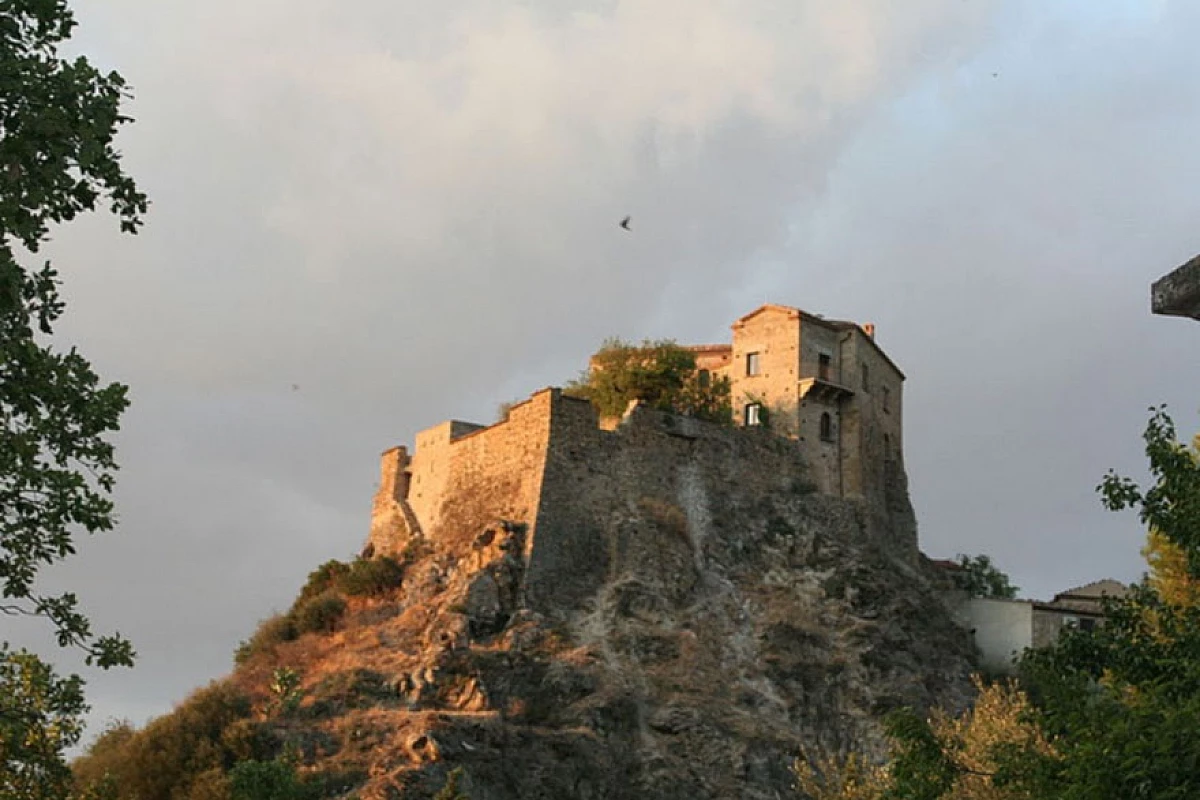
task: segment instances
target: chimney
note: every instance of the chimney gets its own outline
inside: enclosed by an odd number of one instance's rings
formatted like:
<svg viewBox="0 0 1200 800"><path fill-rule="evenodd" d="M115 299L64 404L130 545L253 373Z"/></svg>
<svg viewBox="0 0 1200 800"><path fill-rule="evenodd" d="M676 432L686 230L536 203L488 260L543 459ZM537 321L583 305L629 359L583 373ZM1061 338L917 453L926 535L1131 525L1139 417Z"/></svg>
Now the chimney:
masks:
<svg viewBox="0 0 1200 800"><path fill-rule="evenodd" d="M866 335L874 341L875 335L875 327L874 323L864 323L861 327Z"/></svg>

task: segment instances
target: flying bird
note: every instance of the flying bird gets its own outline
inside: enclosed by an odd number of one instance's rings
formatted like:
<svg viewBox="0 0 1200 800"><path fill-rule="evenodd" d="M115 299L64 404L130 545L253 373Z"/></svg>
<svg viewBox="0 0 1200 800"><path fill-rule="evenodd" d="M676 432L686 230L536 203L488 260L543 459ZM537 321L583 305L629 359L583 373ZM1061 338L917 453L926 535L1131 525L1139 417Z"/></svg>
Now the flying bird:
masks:
<svg viewBox="0 0 1200 800"><path fill-rule="evenodd" d="M627 216L619 223L622 228L628 231L632 230L629 225L631 218L630 216Z"/></svg>
<svg viewBox="0 0 1200 800"><path fill-rule="evenodd" d="M292 385L291 383L291 389L292 391L296 391L300 388L299 387L298 385L293 383Z"/></svg>

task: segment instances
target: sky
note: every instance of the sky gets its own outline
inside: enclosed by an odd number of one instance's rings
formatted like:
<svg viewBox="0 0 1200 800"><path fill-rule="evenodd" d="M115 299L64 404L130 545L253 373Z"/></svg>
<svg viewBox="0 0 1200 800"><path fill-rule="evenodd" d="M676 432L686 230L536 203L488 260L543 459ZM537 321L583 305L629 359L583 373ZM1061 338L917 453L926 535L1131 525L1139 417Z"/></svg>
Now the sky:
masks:
<svg viewBox="0 0 1200 800"><path fill-rule="evenodd" d="M1186 436L1200 429L1200 324L1149 314L1149 284L1200 251L1200 52L1194 46L1200 3L1106 0L869 0L833 3L798 0L461 0L213 0L200 4L109 0L78 5L77 51L124 75L135 93L120 143L126 167L153 201L143 233L130 238L101 213L56 231L47 252L62 272L68 308L58 338L87 354L103 377L132 387L118 443L118 530L82 541L78 556L47 574L47 586L76 590L96 629L127 634L140 654L135 670L87 671L93 733L112 718L141 724L232 667L232 653L264 617L287 608L310 570L329 558L351 559L365 541L380 452L449 417L490 423L500 403L573 378L606 336L726 342L731 321L767 301L877 325L877 341L905 371L905 456L922 549L933 558L987 552L1030 598L1102 578L1138 579L1143 534L1134 515L1105 512L1094 489L1108 469L1145 478L1141 437L1151 405L1165 403ZM78 669L38 628L3 619L4 634Z"/></svg>

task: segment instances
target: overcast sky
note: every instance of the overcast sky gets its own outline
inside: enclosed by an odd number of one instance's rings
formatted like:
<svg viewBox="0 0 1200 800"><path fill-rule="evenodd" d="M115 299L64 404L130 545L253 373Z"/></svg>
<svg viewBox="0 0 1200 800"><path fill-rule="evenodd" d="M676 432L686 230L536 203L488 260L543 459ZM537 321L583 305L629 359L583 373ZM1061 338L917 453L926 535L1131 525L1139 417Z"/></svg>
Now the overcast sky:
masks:
<svg viewBox="0 0 1200 800"><path fill-rule="evenodd" d="M232 652L264 616L288 606L309 571L327 558L350 558L365 540L380 451L449 416L490 423L498 404L573 377L605 336L725 342L733 319L767 301L877 325L877 340L905 371L906 458L924 551L935 558L986 551L1034 598L1099 578L1137 579L1143 535L1134 517L1104 512L1093 489L1109 467L1142 477L1141 435L1150 404L1167 403L1184 433L1200 430L1200 323L1149 314L1149 283L1200 251L1200 50L1200 4L1188 2L920 0L835 3L793 0L511 0L215 0L194 4L108 0L79 5L78 48L132 82L134 123L120 138L126 165L154 202L143 234L125 238L101 215L59 231L50 252L63 272L69 305L62 340L79 345L106 378L130 383L133 403L119 438L119 530L90 540L53 581L76 589L99 630L127 633L141 654L136 669L87 675L95 720L122 716L140 724L231 667ZM25 627L7 633L44 645ZM616 227L630 213L632 234Z"/></svg>

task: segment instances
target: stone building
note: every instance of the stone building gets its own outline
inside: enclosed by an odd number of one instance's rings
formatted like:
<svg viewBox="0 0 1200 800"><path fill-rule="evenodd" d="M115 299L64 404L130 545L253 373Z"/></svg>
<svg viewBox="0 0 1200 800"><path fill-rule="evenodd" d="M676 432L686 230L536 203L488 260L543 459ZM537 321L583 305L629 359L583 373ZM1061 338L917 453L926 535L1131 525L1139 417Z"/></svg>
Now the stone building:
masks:
<svg viewBox="0 0 1200 800"><path fill-rule="evenodd" d="M654 411L634 404L622 418L601 422L590 404L549 387L510 408L505 419L488 427L451 419L417 434L413 452L401 445L382 454L380 486L375 498L369 546L376 554L397 553L412 539L470 535L500 519L523 526L533 594L570 597L585 585L548 588L581 563L603 564L603 555L586 532L628 496L682 510L692 531L702 531L710 508L736 508L758 495L812 493L831 501L871 538L909 559L917 558L916 520L908 495L902 459L902 373L875 343L873 326L826 320L794 308L767 304L734 322L731 344L695 346L697 369L730 378L736 425L730 426ZM606 497L606 503L589 504L588 497Z"/></svg>
<svg viewBox="0 0 1200 800"><path fill-rule="evenodd" d="M1086 629L1103 624L1104 617L1101 598L1105 596L1122 597L1128 590L1125 585L1115 580L1106 579L1058 593L1048 602L1024 599L979 598L957 598L955 616L961 625L971 631L980 653L980 664L995 673L1010 674L1014 671L1015 661L1025 649L1045 647L1053 643L1064 628L1075 627Z"/></svg>
<svg viewBox="0 0 1200 800"><path fill-rule="evenodd" d="M773 432L796 441L811 470L811 476L821 492L844 497L881 496L903 468L903 373L876 342L874 325L826 319L793 307L767 303L733 322L731 344L687 345L695 355L697 371L730 378L734 423L740 426L768 426Z"/></svg>

